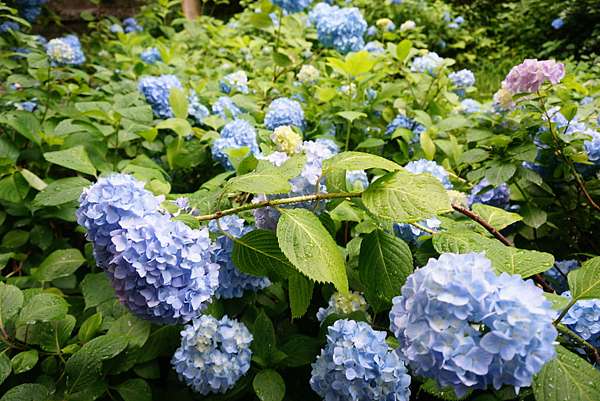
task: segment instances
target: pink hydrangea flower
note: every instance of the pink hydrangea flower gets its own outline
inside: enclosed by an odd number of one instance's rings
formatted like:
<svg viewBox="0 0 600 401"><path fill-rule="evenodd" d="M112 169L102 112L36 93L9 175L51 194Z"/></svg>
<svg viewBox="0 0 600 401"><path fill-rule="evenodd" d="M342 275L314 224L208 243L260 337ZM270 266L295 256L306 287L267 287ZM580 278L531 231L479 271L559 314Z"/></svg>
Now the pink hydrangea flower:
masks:
<svg viewBox="0 0 600 401"><path fill-rule="evenodd" d="M538 91L540 87L544 82L548 81L553 84L557 84L564 77L565 73L564 64L551 60L538 61L537 59L527 59L522 63L513 67L503 82L503 87L514 94L519 93L532 93Z"/></svg>

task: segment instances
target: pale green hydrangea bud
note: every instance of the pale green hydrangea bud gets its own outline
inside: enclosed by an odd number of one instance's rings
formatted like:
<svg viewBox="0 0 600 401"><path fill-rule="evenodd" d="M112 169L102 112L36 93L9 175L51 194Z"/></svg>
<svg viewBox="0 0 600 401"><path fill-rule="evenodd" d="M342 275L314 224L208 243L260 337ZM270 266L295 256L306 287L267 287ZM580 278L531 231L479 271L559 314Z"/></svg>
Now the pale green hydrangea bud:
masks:
<svg viewBox="0 0 600 401"><path fill-rule="evenodd" d="M308 65L303 65L297 75L297 79L302 83L313 83L317 81L320 77L320 73L314 66L307 64Z"/></svg>
<svg viewBox="0 0 600 401"><path fill-rule="evenodd" d="M297 133L289 126L281 126L276 128L271 136L271 140L273 141L276 146L278 151L288 153L286 154L290 155L297 153L301 150L302 142L302 137Z"/></svg>

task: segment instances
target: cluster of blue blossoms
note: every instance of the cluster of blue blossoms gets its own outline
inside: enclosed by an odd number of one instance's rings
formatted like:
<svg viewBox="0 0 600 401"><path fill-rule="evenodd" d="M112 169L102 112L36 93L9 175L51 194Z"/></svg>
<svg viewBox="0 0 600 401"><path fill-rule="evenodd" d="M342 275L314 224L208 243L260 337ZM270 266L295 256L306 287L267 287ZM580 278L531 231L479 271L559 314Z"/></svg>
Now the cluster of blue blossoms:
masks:
<svg viewBox="0 0 600 401"><path fill-rule="evenodd" d="M226 169L233 169L233 166L226 151L233 149L247 148L253 155L260 155L260 150L257 141L257 135L255 129L247 120L237 119L224 126L220 134L220 137L213 142L211 150L213 159L220 162Z"/></svg>
<svg viewBox="0 0 600 401"><path fill-rule="evenodd" d="M265 127L270 130L274 130L281 126L294 126L301 129L305 128L305 122L304 113L301 104L294 100L287 98L279 98L272 101L267 110L265 115L264 122Z"/></svg>
<svg viewBox="0 0 600 401"><path fill-rule="evenodd" d="M477 113L481 111L482 107L481 103L475 100L470 98L466 98L461 101L460 108L461 111L467 114Z"/></svg>
<svg viewBox="0 0 600 401"><path fill-rule="evenodd" d="M140 57L142 61L148 64L154 64L157 62L162 61L162 57L158 49L154 47L150 48L149 48L141 53Z"/></svg>
<svg viewBox="0 0 600 401"><path fill-rule="evenodd" d="M212 108L212 112L217 115L222 119L226 121L234 119L241 115L242 111L230 98L225 96L221 96L213 103Z"/></svg>
<svg viewBox="0 0 600 401"><path fill-rule="evenodd" d="M409 162L403 167L408 171L414 174L420 174L427 173L431 175L435 178L439 180L446 189L451 189L454 187L450 181L448 172L441 166L434 161L432 161L425 159L420 159L418 160Z"/></svg>
<svg viewBox="0 0 600 401"><path fill-rule="evenodd" d="M208 229L193 230L183 223L170 221L170 216L161 213L159 209L161 199L144 189L143 184L129 175L115 174L99 180L82 193L77 214L77 222L88 231L86 236L92 243L97 264L107 273L119 299L134 313L143 318L159 323L169 324L189 321L201 312L214 294L219 283L219 265L211 261L215 245L210 241Z"/></svg>
<svg viewBox="0 0 600 401"><path fill-rule="evenodd" d="M409 276L399 296L393 299L393 306L390 312L391 329L399 341L400 351L417 374L435 379L441 387L452 387L459 398L472 389L500 388L505 385L514 386L516 390L531 385L533 376L555 355L554 343L558 333L552 323L556 313L543 295L542 290L534 285L532 281L525 281L518 275L502 274L498 277L491 268L491 262L482 254L443 254L437 259L430 259L426 266L417 270Z"/></svg>
<svg viewBox="0 0 600 401"><path fill-rule="evenodd" d="M423 237L432 235L429 232L422 230L415 226L411 224L403 223L395 223L393 227L395 235L400 238L412 245L420 245L419 239ZM437 232L441 225L441 221L435 217L431 217L431 218L424 220L418 222L419 225L424 227L430 230Z"/></svg>
<svg viewBox="0 0 600 401"><path fill-rule="evenodd" d="M235 384L250 368L252 352L250 348L253 338L246 326L242 323L224 316L222 319L218 320L211 316L204 315L194 320L181 331L181 346L175 351L171 362L180 379L188 384L194 391L204 395L211 393L223 393L232 388Z"/></svg>
<svg viewBox="0 0 600 401"><path fill-rule="evenodd" d="M247 74L243 71L236 71L238 72L231 73L223 77L219 84L220 84L220 88L223 93L229 94L233 91L236 91L245 94L249 93L248 82Z"/></svg>
<svg viewBox="0 0 600 401"><path fill-rule="evenodd" d="M390 135L394 133L398 128L406 129L412 131L414 135L410 143L418 143L420 138L421 134L426 131L425 126L402 114L398 114L387 126L385 134Z"/></svg>
<svg viewBox="0 0 600 401"><path fill-rule="evenodd" d="M31 23L35 22L36 19L40 16L42 11L42 7L48 0L16 0L10 5L17 9L19 16ZM9 25L12 25L11 29L18 30L20 25L11 21Z"/></svg>
<svg viewBox="0 0 600 401"><path fill-rule="evenodd" d="M225 235L222 235L217 238L218 249L213 252L214 257L214 261L220 265L219 274L219 285L215 295L219 298L229 299L234 298L241 298L245 290L254 291L258 291L267 287L271 284L268 278L249 275L239 271L233 263L231 256L233 249L234 241ZM253 230L253 228L245 224L244 220L235 215L230 215L219 219L219 223L212 221L209 225L210 230L214 232L219 232L222 230L234 237L239 238Z"/></svg>
<svg viewBox="0 0 600 401"><path fill-rule="evenodd" d="M559 292L563 292L567 290L568 286L567 277L570 271L578 269L580 266L578 260L563 260L561 261L556 261L553 267L545 272L544 273L545 276L552 281L552 287Z"/></svg>
<svg viewBox="0 0 600 401"><path fill-rule="evenodd" d="M472 189L468 198L468 203L469 207L476 203L484 204L501 208L508 208L510 201L510 193L509 186L505 183L487 190L483 190L491 185L487 179L483 179L476 185Z"/></svg>
<svg viewBox="0 0 600 401"><path fill-rule="evenodd" d="M429 52L423 56L417 57L413 59L411 66L411 71L421 73L426 72L433 76L437 76L437 70L442 66L444 62L444 58L441 58L437 53L433 52Z"/></svg>
<svg viewBox="0 0 600 401"><path fill-rule="evenodd" d="M410 388L411 378L398 354L388 346L385 340L386 332L373 330L367 323L343 319L337 321L328 328L327 344L313 365L310 383L313 390L325 400L330 401L348 401L381 400L408 401L410 397Z"/></svg>
<svg viewBox="0 0 600 401"><path fill-rule="evenodd" d="M471 87L475 85L475 77L472 71L467 69L463 69L458 71L450 73L448 77L456 88L467 88Z"/></svg>
<svg viewBox="0 0 600 401"><path fill-rule="evenodd" d="M316 27L319 40L323 46L334 49L343 54L354 51L358 51L364 47L364 36L367 29L367 24L358 8L354 7L348 8L342 8L321 2L316 5L309 14L309 19Z"/></svg>
<svg viewBox="0 0 600 401"><path fill-rule="evenodd" d="M307 8L311 4L312 0L271 0L273 4L280 7L285 11L289 13L295 13L300 12Z"/></svg>
<svg viewBox="0 0 600 401"><path fill-rule="evenodd" d="M587 299L577 301L568 311L566 315L563 318L562 322L581 337L595 347L600 349L600 299ZM561 295L571 300L571 295L568 290Z"/></svg>
<svg viewBox="0 0 600 401"><path fill-rule="evenodd" d="M56 66L77 65L83 64L85 61L85 56L81 47L81 44L77 36L73 35L68 35L61 38L56 38L49 41L46 45L46 52L52 65Z"/></svg>

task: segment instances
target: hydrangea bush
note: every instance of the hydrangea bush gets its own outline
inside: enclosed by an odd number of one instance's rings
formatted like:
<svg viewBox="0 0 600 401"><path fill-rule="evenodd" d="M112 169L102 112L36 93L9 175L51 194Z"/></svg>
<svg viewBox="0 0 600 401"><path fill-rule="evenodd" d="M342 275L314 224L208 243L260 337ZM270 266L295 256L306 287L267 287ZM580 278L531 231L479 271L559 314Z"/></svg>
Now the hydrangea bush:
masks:
<svg viewBox="0 0 600 401"><path fill-rule="evenodd" d="M592 58L557 60L539 52L524 60L498 45L498 58L483 59L496 44L468 7L429 1L244 1L239 12L221 21L209 16L208 2L194 21L184 18L179 2L151 1L136 16L117 19L89 14L88 30L78 36L27 25L40 13L40 1L13 1L14 9L0 7L1 72L0 133L0 400L121 400L401 401L437 399L551 401L600 399L600 250L596 244L600 207L600 74ZM553 5L545 23L557 35L569 28L567 9L557 14ZM566 24L554 30L551 20L560 17ZM52 32L46 39L30 32Z"/></svg>

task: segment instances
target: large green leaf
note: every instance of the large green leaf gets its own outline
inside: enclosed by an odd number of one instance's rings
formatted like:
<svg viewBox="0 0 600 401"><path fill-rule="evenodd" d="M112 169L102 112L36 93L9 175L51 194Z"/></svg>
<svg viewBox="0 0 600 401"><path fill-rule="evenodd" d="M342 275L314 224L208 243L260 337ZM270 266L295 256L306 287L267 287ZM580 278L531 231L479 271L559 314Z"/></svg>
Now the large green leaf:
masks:
<svg viewBox="0 0 600 401"><path fill-rule="evenodd" d="M364 238L361 244L359 263L359 273L361 281L365 287L365 295L370 304L377 311L390 306L392 298L398 295L406 279L413 271L413 261L410 249L406 243L396 237L381 230L375 230Z"/></svg>
<svg viewBox="0 0 600 401"><path fill-rule="evenodd" d="M587 299L600 298L600 257L595 257L583 263L581 268L571 271L568 275L569 288L574 299Z"/></svg>
<svg viewBox="0 0 600 401"><path fill-rule="evenodd" d="M29 383L18 385L8 390L0 399L0 401L45 401L50 399L50 393L47 387L41 384Z"/></svg>
<svg viewBox="0 0 600 401"><path fill-rule="evenodd" d="M268 366L273 358L276 350L276 338L273 325L270 319L263 310L258 315L253 326L252 334L257 341L252 342L251 346L253 353L253 358L260 366Z"/></svg>
<svg viewBox="0 0 600 401"><path fill-rule="evenodd" d="M354 170L364 170L374 168L378 168L390 171L401 170L400 166L394 162L379 156L367 153L359 152L349 151L340 153L329 159L328 159L323 162L323 170L326 172L333 169Z"/></svg>
<svg viewBox="0 0 600 401"><path fill-rule="evenodd" d="M115 297L115 293L106 274L106 273L101 272L99 273L88 273L81 282L81 288L85 303L85 309L97 306L106 301Z"/></svg>
<svg viewBox="0 0 600 401"><path fill-rule="evenodd" d="M124 401L152 401L152 391L150 387L146 381L139 378L134 378L120 384L116 387L118 393L120 394Z"/></svg>
<svg viewBox="0 0 600 401"><path fill-rule="evenodd" d="M7 379L10 374L12 369L11 365L11 361L5 352L1 352L3 353L0 353L0 386Z"/></svg>
<svg viewBox="0 0 600 401"><path fill-rule="evenodd" d="M291 210L281 209L282 214L277 227L277 236L280 247L287 259L302 273L314 281L320 282L333 283L340 292L348 292L348 284L343 256L335 242L318 218L312 213L304 209L295 209Z"/></svg>
<svg viewBox="0 0 600 401"><path fill-rule="evenodd" d="M271 168L242 175L234 178L230 180L226 188L231 191L240 191L252 193L277 194L282 193L286 193L290 191L291 187L288 181L288 178L281 174L279 170L275 168Z"/></svg>
<svg viewBox="0 0 600 401"><path fill-rule="evenodd" d="M288 281L289 289L289 297L291 313L293 319L302 317L306 312L310 304L312 298L314 283L305 276L295 271L290 274Z"/></svg>
<svg viewBox="0 0 600 401"><path fill-rule="evenodd" d="M11 361L12 371L16 374L22 373L31 370L37 363L39 359L39 355L36 350L32 349L33 350L24 351L20 352L13 357Z"/></svg>
<svg viewBox="0 0 600 401"><path fill-rule="evenodd" d="M235 266L241 271L247 274L258 276L270 276L286 278L290 272L295 272L293 265L292 265L280 249L277 237L273 231L258 229L250 232L242 237L235 240L232 255L232 260Z"/></svg>
<svg viewBox="0 0 600 401"><path fill-rule="evenodd" d="M83 145L79 145L65 150L44 153L44 157L48 162L59 165L63 167L91 175L96 175L96 169L90 159Z"/></svg>
<svg viewBox="0 0 600 401"><path fill-rule="evenodd" d="M477 203L472 206L473 211L491 226L497 230L501 230L506 227L514 223L522 220L523 218L518 214L506 211L506 210L483 204Z"/></svg>
<svg viewBox="0 0 600 401"><path fill-rule="evenodd" d="M182 89L178 88L171 88L169 96L169 102L174 115L177 118L183 119L187 118L188 112L188 100L185 93Z"/></svg>
<svg viewBox="0 0 600 401"><path fill-rule="evenodd" d="M449 198L445 189L437 179L428 174L413 174L403 170L399 170L385 175L371 184L363 194L363 200L366 206L374 215L387 220L406 223L420 221L452 210Z"/></svg>
<svg viewBox="0 0 600 401"><path fill-rule="evenodd" d="M73 201L78 200L83 189L91 184L89 181L81 177L68 177L51 182L46 188L36 195L33 202L34 206L38 207L43 206L56 206Z"/></svg>
<svg viewBox="0 0 600 401"><path fill-rule="evenodd" d="M20 134L31 141L39 145L41 144L40 129L40 124L34 113L23 111L16 111L3 115L0 119L0 124L4 124L8 125L14 129Z"/></svg>
<svg viewBox="0 0 600 401"><path fill-rule="evenodd" d="M127 339L129 347L142 347L148 339L150 334L151 326L147 320L143 320L129 313L125 313L121 317L111 324L111 326L107 334L123 337L123 338Z"/></svg>
<svg viewBox="0 0 600 401"><path fill-rule="evenodd" d="M269 369L260 372L256 375L253 381L253 387L256 395L260 401L280 401L284 399L285 393L285 383L280 374L273 370Z"/></svg>
<svg viewBox="0 0 600 401"><path fill-rule="evenodd" d="M5 284L0 282L0 322L5 326L7 321L17 314L23 305L24 299L22 291L18 287L11 285Z"/></svg>
<svg viewBox="0 0 600 401"><path fill-rule="evenodd" d="M37 322L44 322L61 319L66 315L69 305L63 298L55 294L49 293L42 293L33 296L32 298L28 300L21 310L18 319L20 324L31 324Z"/></svg>
<svg viewBox="0 0 600 401"><path fill-rule="evenodd" d="M591 365L583 359L560 345L556 347L557 356L554 359L546 364L534 379L533 384L533 390L536 401L596 401L600 400L600 373Z"/></svg>
<svg viewBox="0 0 600 401"><path fill-rule="evenodd" d="M78 249L72 248L71 249L57 250L50 254L40 265L34 276L38 281L46 282L71 275L86 261Z"/></svg>

